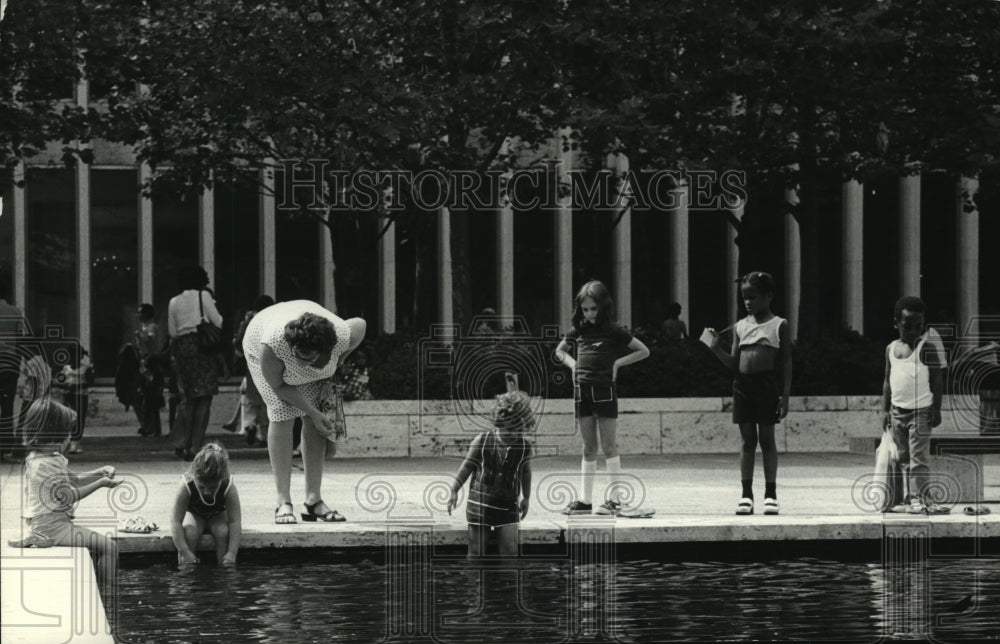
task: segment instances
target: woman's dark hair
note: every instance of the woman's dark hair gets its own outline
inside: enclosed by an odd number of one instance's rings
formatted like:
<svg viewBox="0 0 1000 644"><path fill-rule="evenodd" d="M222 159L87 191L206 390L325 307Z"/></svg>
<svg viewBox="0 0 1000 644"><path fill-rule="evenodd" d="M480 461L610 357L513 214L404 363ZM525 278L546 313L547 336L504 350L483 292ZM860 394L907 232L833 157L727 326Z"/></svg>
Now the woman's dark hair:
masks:
<svg viewBox="0 0 1000 644"><path fill-rule="evenodd" d="M273 297L263 294L257 297L254 301L252 306L252 310L258 312L275 304Z"/></svg>
<svg viewBox="0 0 1000 644"><path fill-rule="evenodd" d="M138 311L141 320L145 322L146 321L152 321L155 317L155 308L152 304L144 303L139 306Z"/></svg>
<svg viewBox="0 0 1000 644"><path fill-rule="evenodd" d="M668 316L672 318L678 318L682 311L682 306L677 302L673 302L667 306L667 310Z"/></svg>
<svg viewBox="0 0 1000 644"><path fill-rule="evenodd" d="M775 283L772 275L766 272L754 271L745 275L738 280L741 287L747 286L758 290L764 295L775 295Z"/></svg>
<svg viewBox="0 0 1000 644"><path fill-rule="evenodd" d="M595 325L599 327L606 327L611 324L613 313L613 301L607 288L601 281L593 280L583 285L575 297L575 308L572 318L572 325L578 329L583 325L584 317L581 306L584 299L592 297L598 308Z"/></svg>
<svg viewBox="0 0 1000 644"><path fill-rule="evenodd" d="M285 325L284 337L291 347L309 351L317 351L324 355L331 354L337 341L335 329L331 321L318 315L310 313L304 313L298 318Z"/></svg>
<svg viewBox="0 0 1000 644"><path fill-rule="evenodd" d="M207 273L200 265L195 264L182 267L178 272L177 281L178 288L182 291L189 290L199 290L203 289L208 285L209 281Z"/></svg>
<svg viewBox="0 0 1000 644"><path fill-rule="evenodd" d="M904 296L897 301L894 308L894 320L898 322L902 319L902 311L907 310L913 313L926 313L926 306L923 300L917 297L911 296Z"/></svg>

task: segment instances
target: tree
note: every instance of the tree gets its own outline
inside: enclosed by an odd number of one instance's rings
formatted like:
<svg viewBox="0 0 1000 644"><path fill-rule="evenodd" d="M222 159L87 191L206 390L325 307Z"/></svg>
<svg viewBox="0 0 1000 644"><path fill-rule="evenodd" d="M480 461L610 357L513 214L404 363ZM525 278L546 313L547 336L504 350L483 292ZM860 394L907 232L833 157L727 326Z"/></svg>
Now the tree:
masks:
<svg viewBox="0 0 1000 644"><path fill-rule="evenodd" d="M295 6L273 0L185 0L174 2L111 0L75 5L63 14L51 0L41 14L12 10L5 19L11 55L5 68L5 108L14 116L0 136L7 159L27 158L52 137L85 144L66 153L88 161L87 142L96 137L136 147L137 157L157 169L148 190L184 193L260 165L264 159L319 160L338 170L484 170L508 162L498 156L505 139L516 137L528 146L545 141L561 105L547 31L561 11L559 5L519 1L501 5L469 0L425 0L403 3L374 0L320 0ZM320 218L333 234L336 220L346 217L382 217L380 226L402 225L405 238L430 250L433 230L425 217L389 214L382 208L323 217L339 196L331 186L314 209L303 209L302 215ZM56 76L78 77L84 68L89 77L124 81L110 84L106 107L63 110L47 101ZM469 314L467 235L464 216L455 216L452 231L457 319ZM59 38L37 42L32 35L50 23L57 26ZM59 68L49 74L46 61ZM93 43L106 34L98 50ZM135 91L138 82L149 91Z"/></svg>
<svg viewBox="0 0 1000 644"><path fill-rule="evenodd" d="M635 167L745 169L755 216L792 213L799 222L803 255L800 337L816 336L819 324L819 209L842 179L864 178L874 169L890 167L904 173L926 168L969 173L996 162L1000 145L998 75L1000 4L985 2L956 5L938 0L893 3L862 0L832 6L812 1L779 6L749 5L728 0L671 4L669 12L648 3L601 3L587 0L571 3L576 12L592 14L565 24L596 24L601 13L608 28L578 34L579 45L564 49L580 145L596 164L610 151L623 151ZM742 257L753 254L753 240L742 235ZM796 188L798 204L784 202L784 188Z"/></svg>

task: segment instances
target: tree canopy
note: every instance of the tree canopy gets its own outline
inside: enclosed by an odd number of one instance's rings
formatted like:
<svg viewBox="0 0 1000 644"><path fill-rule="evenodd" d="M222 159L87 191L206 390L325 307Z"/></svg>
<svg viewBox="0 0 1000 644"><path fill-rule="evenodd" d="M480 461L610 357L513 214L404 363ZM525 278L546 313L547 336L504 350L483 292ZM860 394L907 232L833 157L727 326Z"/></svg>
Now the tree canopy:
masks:
<svg viewBox="0 0 1000 644"><path fill-rule="evenodd" d="M583 162L597 168L609 153L626 153L634 168L744 170L763 208L792 209L806 228L826 190L837 189L836 178L864 178L870 169L889 167L911 173L926 168L969 174L996 163L1000 142L1000 3L983 0L853 0L835 5L807 0L779 6L725 0L661 2L635 0L485 1L479 0L315 0L291 4L274 0L97 0L85 3L39 0L11 3L0 27L0 152L9 166L38 152L50 141L62 141L67 163L92 161L91 141L98 138L133 146L138 158L157 169L150 189L183 193L273 159L324 159L336 168L477 170L510 165L504 142L517 139L521 151L548 144L559 127L570 127ZM453 229L458 320L470 313L462 295L468 259L461 216ZM395 219L404 236L425 240L432 234L427 218L400 216ZM91 108L60 100L83 74L91 80ZM798 186L801 202L796 208L764 197L785 185ZM803 280L817 280L816 271L804 270Z"/></svg>

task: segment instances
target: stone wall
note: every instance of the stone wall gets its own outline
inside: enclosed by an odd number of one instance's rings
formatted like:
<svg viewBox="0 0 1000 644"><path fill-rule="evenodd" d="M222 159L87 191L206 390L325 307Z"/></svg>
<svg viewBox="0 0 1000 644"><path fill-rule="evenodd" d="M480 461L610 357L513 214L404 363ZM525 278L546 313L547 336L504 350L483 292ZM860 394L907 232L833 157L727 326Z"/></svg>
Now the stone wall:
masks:
<svg viewBox="0 0 1000 644"><path fill-rule="evenodd" d="M338 452L345 457L377 456L382 457L463 455L470 437L488 426L489 401L477 401L459 411L453 401L416 401L380 400L345 403L350 435ZM621 399L618 426L618 450L624 454L734 453L739 447L738 431L731 421L731 398ZM825 397L792 397L789 416L775 428L780 452L847 452L851 436L879 436L881 396L829 396ZM555 455L579 454L581 444L575 428L572 400L565 399L536 400L539 422L534 439L539 453ZM92 389L88 426L97 434L100 427L139 427L132 411L126 412L109 387ZM941 433L970 432L978 434L978 399L969 396L953 400L945 398ZM228 386L213 400L210 433L227 421L238 403L238 391Z"/></svg>

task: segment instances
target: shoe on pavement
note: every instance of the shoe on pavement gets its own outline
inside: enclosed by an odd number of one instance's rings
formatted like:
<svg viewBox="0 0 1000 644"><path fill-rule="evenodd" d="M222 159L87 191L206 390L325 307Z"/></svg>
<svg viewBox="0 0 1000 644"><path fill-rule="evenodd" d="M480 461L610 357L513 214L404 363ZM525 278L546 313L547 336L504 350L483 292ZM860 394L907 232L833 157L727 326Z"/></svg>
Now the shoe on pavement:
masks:
<svg viewBox="0 0 1000 644"><path fill-rule="evenodd" d="M779 506L777 500L773 498L766 498L764 502L764 509L763 513L766 515L779 515Z"/></svg>
<svg viewBox="0 0 1000 644"><path fill-rule="evenodd" d="M569 515L575 515L592 514L592 504L586 503L576 500L568 505L562 510L562 514Z"/></svg>
<svg viewBox="0 0 1000 644"><path fill-rule="evenodd" d="M622 508L622 504L613 500L608 500L594 511L594 514L599 515L608 515L617 516Z"/></svg>
<svg viewBox="0 0 1000 644"><path fill-rule="evenodd" d="M747 497L743 497L738 502L736 513L738 515L752 515L754 511L754 499Z"/></svg>

